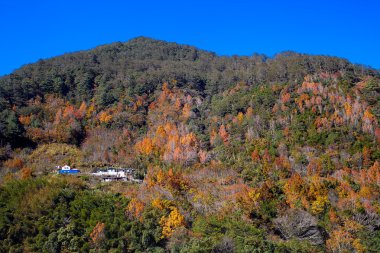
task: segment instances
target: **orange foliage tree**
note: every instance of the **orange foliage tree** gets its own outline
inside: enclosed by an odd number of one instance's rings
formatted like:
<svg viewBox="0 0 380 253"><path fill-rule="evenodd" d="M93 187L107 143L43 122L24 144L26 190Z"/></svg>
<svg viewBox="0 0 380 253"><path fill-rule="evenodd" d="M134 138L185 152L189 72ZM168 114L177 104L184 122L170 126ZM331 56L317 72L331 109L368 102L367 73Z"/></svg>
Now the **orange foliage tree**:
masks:
<svg viewBox="0 0 380 253"><path fill-rule="evenodd" d="M126 210L127 214L133 218L136 218L142 221L142 212L143 212L145 208L145 204L143 202L136 198L132 198L132 199L128 205Z"/></svg>
<svg viewBox="0 0 380 253"><path fill-rule="evenodd" d="M225 126L222 124L219 129L219 134L222 139L225 145L226 144L227 144L229 140L229 135L227 131L226 130Z"/></svg>
<svg viewBox="0 0 380 253"><path fill-rule="evenodd" d="M287 181L284 186L284 191L287 199L286 201L290 206L290 207L294 208L301 204L305 207L307 207L308 203L306 197L307 190L306 183L303 179L298 173L294 173Z"/></svg>
<svg viewBox="0 0 380 253"><path fill-rule="evenodd" d="M12 158L14 159L10 159L4 162L4 167L10 168L13 169L20 169L22 168L24 164L22 160L19 158Z"/></svg>
<svg viewBox="0 0 380 253"><path fill-rule="evenodd" d="M101 242L105 239L105 223L99 222L98 222L94 228L90 235L90 237L93 243L97 246L99 246Z"/></svg>

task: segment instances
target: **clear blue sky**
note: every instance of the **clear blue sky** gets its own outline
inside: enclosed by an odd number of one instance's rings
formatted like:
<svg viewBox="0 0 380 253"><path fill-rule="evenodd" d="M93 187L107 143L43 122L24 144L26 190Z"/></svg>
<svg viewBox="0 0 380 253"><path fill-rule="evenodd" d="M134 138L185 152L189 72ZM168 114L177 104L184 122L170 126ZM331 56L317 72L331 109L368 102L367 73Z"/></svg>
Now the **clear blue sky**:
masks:
<svg viewBox="0 0 380 253"><path fill-rule="evenodd" d="M104 1L58 0L0 0L0 75L7 74L24 64L69 52L92 48L98 45L118 41L125 41L141 35L164 40L193 45L203 49L211 50L221 55L250 55L255 52L271 55L281 51L290 50L306 53L340 56L348 59L353 62L380 68L380 0L363 0L275 1L267 0L255 1L243 0L225 1L221 0L153 1L144 0L126 1L108 0Z"/></svg>

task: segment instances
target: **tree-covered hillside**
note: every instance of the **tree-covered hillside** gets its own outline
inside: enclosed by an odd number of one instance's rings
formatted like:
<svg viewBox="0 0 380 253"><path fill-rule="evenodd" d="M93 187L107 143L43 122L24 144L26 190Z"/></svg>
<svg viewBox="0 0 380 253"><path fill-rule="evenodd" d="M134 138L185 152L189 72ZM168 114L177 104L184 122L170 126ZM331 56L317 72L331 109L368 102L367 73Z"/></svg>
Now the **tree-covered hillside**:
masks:
<svg viewBox="0 0 380 253"><path fill-rule="evenodd" d="M264 55L226 57L192 47L142 37L126 42L101 46L91 50L68 54L27 65L0 79L0 252L290 252L378 252L380 248L380 130L378 120L380 116L380 74L377 70L353 64L341 58L285 52L270 58ZM54 166L68 164L87 172L100 166L131 167L137 170L137 176L144 179L142 184L120 183L97 184L84 175L77 177L52 175Z"/></svg>

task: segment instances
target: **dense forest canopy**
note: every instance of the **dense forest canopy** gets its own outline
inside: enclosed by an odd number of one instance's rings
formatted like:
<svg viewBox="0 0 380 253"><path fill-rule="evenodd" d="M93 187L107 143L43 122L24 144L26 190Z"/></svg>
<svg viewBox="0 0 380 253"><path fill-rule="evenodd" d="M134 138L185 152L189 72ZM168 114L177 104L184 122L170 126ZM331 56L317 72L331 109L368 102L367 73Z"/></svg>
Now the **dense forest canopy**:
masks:
<svg viewBox="0 0 380 253"><path fill-rule="evenodd" d="M380 129L378 123L380 115L380 71L335 57L309 55L292 52L279 53L273 57L257 54L250 56L221 56L190 46L139 37L126 42L106 45L90 50L67 54L27 65L0 79L0 252L296 252L378 252L380 248ZM66 164L79 168L85 173L104 166L133 167L143 184L122 183L96 184L87 175L61 177L53 174L55 166Z"/></svg>
<svg viewBox="0 0 380 253"><path fill-rule="evenodd" d="M80 103L84 100L88 101L98 94L100 99L105 91L112 91L112 98L97 102L103 106L107 106L119 100L125 90L131 96L154 92L160 84L166 81L176 80L181 87L190 88L209 95L225 90L239 81L245 82L249 85L278 82L282 83L302 81L305 75L322 72L331 73L342 72L353 78L358 75L362 76L366 75L379 76L379 72L365 67L351 64L347 60L335 57L305 55L292 52L286 52L278 54L272 58L257 54L250 57L218 57L213 53L200 50L194 47L186 46L140 37L124 43L120 42L98 47L92 50L73 53L27 65L2 78L1 82L2 106L7 102L11 105L24 105L28 100L39 96L43 99L45 95L54 93L66 98L73 102Z"/></svg>

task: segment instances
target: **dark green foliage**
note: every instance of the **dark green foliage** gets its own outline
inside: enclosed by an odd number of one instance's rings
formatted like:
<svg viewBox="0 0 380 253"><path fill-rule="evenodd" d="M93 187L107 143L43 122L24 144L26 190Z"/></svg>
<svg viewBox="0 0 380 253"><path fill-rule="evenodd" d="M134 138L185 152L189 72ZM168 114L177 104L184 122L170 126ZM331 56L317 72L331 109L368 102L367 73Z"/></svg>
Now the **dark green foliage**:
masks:
<svg viewBox="0 0 380 253"><path fill-rule="evenodd" d="M193 47L164 42L141 37L125 43L117 43L99 47L89 51L84 51L46 60L42 60L35 64L26 66L3 78L1 96L13 104L23 104L30 98L48 93L58 93L64 96L68 96L78 101L90 99L95 85L100 86L105 84L122 92L126 88L133 94L153 92L162 81L176 79L179 83L192 89L201 90L214 90L213 86L218 84L217 91L224 91L239 80L249 84L260 82L283 82L300 81L307 74L312 74L318 71L334 72L343 69L350 73L362 72L362 69L342 59L322 56L311 56L294 53L283 53L270 60L265 57L218 57L212 53L199 50ZM376 74L375 70L363 69L367 74ZM267 74L262 77L260 73L264 68ZM117 93L117 97L123 94Z"/></svg>
<svg viewBox="0 0 380 253"><path fill-rule="evenodd" d="M243 92L237 92L231 95L225 96L221 95L215 96L212 97L211 106L211 112L215 115L223 117L227 114L232 114L234 115L238 113L236 112L242 111L246 108L249 103L251 99L246 93L246 91L241 91Z"/></svg>
<svg viewBox="0 0 380 253"><path fill-rule="evenodd" d="M241 220L232 218L224 219L219 219L215 217L208 217L210 218L196 220L193 228L195 233L199 233L204 236L199 239L193 239L180 252L272 252L276 246L266 240L265 235L262 230L258 229L254 225L243 222Z"/></svg>
<svg viewBox="0 0 380 253"><path fill-rule="evenodd" d="M41 178L18 181L11 181L0 188L0 252L23 252L28 247L37 252L60 252L64 250L85 252L94 247L90 238L90 233L98 222L106 223L105 234L107 239L99 247L106 250L119 249L121 253L126 245L125 241L127 230L131 227L125 216L125 208L128 202L124 197L116 195L102 193L87 189L81 182L76 180L72 181L59 178ZM41 195L38 197L31 197L35 194Z"/></svg>
<svg viewBox="0 0 380 253"><path fill-rule="evenodd" d="M18 140L19 142L23 133L23 129L17 117L15 112L9 109L4 109L6 110L0 111L0 147L8 142L12 144L12 145L16 145Z"/></svg>
<svg viewBox="0 0 380 253"><path fill-rule="evenodd" d="M369 104L370 105L375 116L378 118L380 117L380 101L379 97L380 89L380 81L376 79L372 78L367 84L363 91L363 93L366 97Z"/></svg>
<svg viewBox="0 0 380 253"><path fill-rule="evenodd" d="M376 229L375 231L368 231L361 233L361 235L360 236L363 241L363 243L366 248L366 252L374 253L380 251L380 230Z"/></svg>

